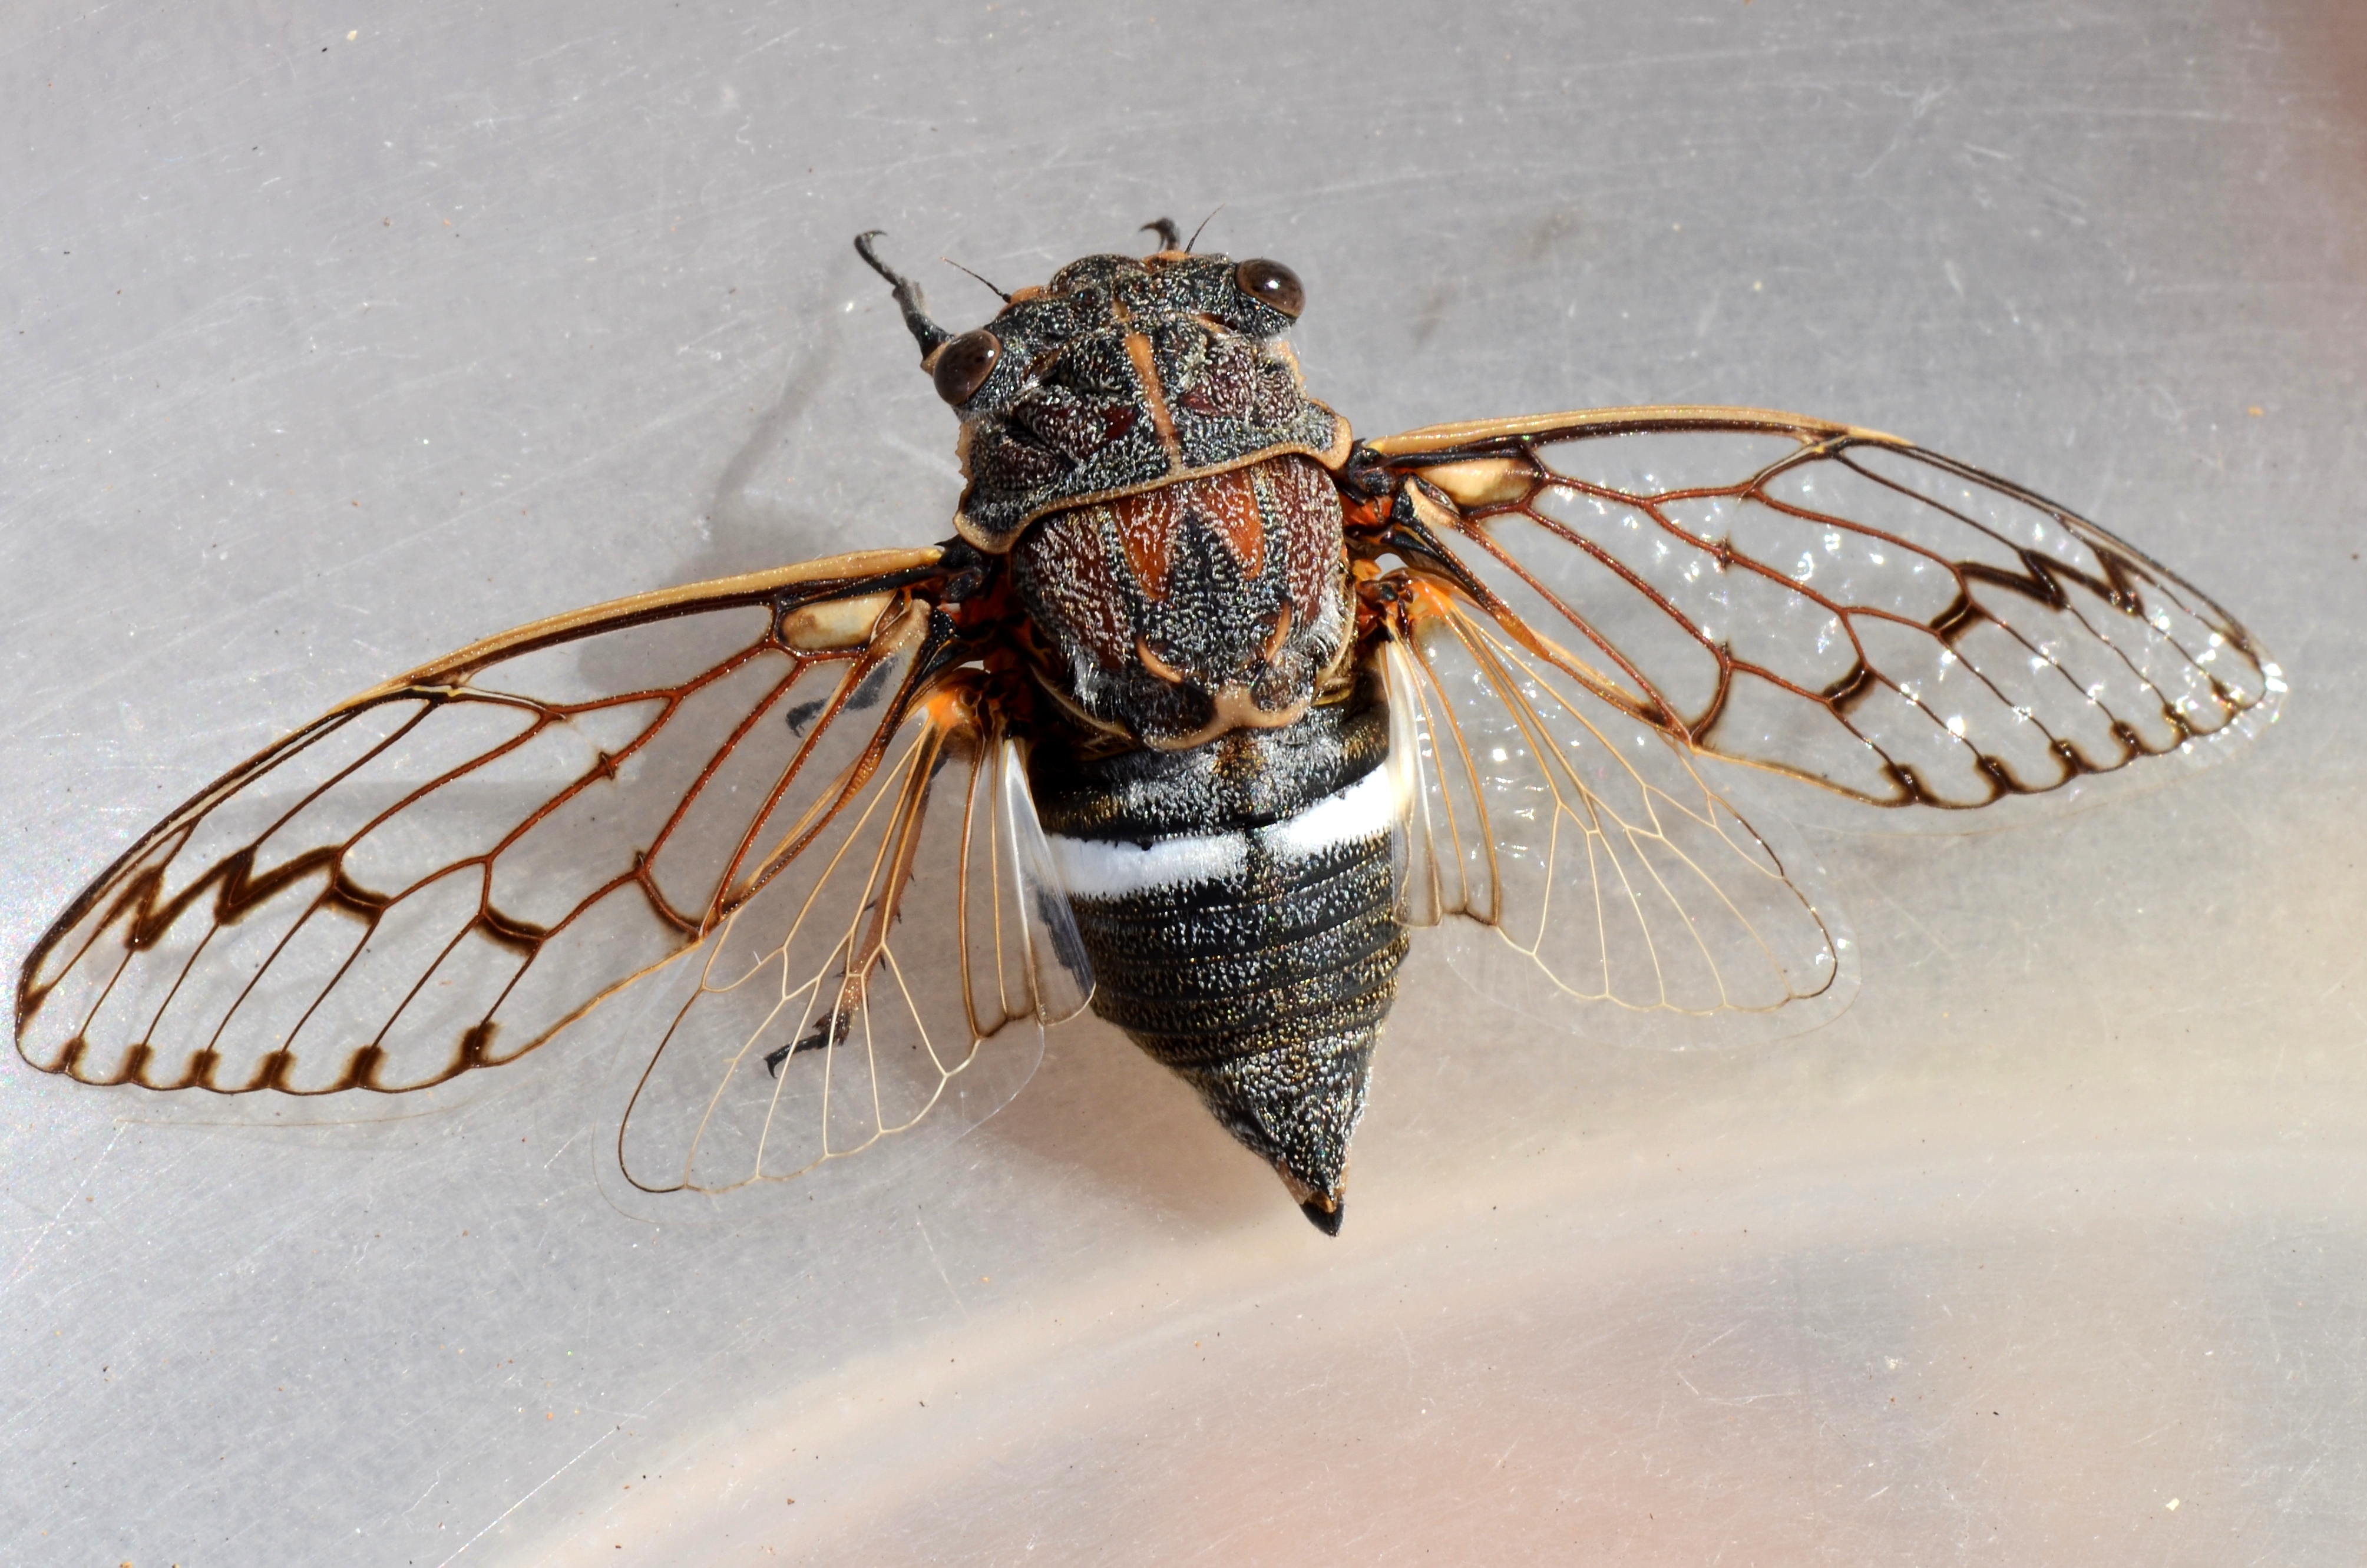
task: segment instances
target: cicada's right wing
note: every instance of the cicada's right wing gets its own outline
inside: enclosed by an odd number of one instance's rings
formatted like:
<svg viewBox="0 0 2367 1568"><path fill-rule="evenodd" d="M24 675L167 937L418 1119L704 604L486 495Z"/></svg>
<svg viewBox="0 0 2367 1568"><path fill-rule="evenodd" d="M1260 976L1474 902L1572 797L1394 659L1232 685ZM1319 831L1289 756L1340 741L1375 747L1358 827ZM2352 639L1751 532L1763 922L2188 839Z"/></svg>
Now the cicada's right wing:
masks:
<svg viewBox="0 0 2367 1568"><path fill-rule="evenodd" d="M2254 637L2213 600L2120 539L2023 489L1879 433L1758 410L1693 408L1606 410L1437 427L1369 443L1353 461L1351 548L1371 565L1363 593L1386 627L1403 795L1410 814L1409 885L1418 917L1462 913L1495 928L1569 995L1686 1012L1818 1014L1849 991L1849 945L1799 851L1751 828L1704 776L1717 758L1816 784L1833 800L1891 808L1901 825L2045 810L2163 774L2156 757L2198 765L2231 752L2274 718L2286 682Z"/></svg>
<svg viewBox="0 0 2367 1568"><path fill-rule="evenodd" d="M1695 750L1806 780L1852 802L1897 808L1900 824L2005 804L2011 815L2093 800L2121 780L2157 781L2169 769L2132 764L2171 756L2191 766L2231 753L2274 718L2286 684L2248 629L2194 586L2105 530L2017 485L1879 433L1761 410L1696 408L1603 410L1415 431L1368 445L1369 479L1393 486L1390 529L1416 570L1447 581L1533 655Z"/></svg>
<svg viewBox="0 0 2367 1568"><path fill-rule="evenodd" d="M1383 650L1392 727L1390 763L1402 814L1405 918L1419 926L1460 914L1502 937L1457 963L1482 989L1520 1006L1534 990L1525 977L1541 969L1555 989L1538 1010L1574 1029L1588 1017L1569 1001L1606 1001L1632 1012L1683 1018L1672 1043L1728 1043L1808 1029L1844 1008L1855 989L1853 945L1818 889L1816 871L1799 846L1763 835L1703 779L1685 748L1522 646L1445 586L1403 572L1385 584L1388 618ZM1620 1026L1622 1039L1648 1039L1652 1027L1637 1019Z"/></svg>

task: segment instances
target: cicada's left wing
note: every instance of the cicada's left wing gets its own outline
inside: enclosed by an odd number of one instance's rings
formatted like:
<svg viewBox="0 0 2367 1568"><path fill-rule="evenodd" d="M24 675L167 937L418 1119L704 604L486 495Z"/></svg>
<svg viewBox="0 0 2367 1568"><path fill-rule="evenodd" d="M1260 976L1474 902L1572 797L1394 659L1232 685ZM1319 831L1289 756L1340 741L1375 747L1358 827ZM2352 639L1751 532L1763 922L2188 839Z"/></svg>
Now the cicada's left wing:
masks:
<svg viewBox="0 0 2367 1568"><path fill-rule="evenodd" d="M2280 671L2239 622L2189 583L2094 525L2018 487L1885 434L1750 409L1617 409L1430 429L1373 442L1352 460L1351 478L1369 497L1364 549L1388 549L1463 595L1528 658L1556 669L1603 702L1700 751L1795 775L1865 804L1963 809L2061 789L2155 755L2210 761L2266 726L2285 690Z"/></svg>
<svg viewBox="0 0 2367 1568"><path fill-rule="evenodd" d="M958 671L903 717L859 788L751 869L749 896L730 911L702 953L702 971L634 1088L618 1132L618 1166L643 1191L719 1191L792 1178L928 1122L929 1133L899 1140L909 1154L954 1137L1006 1101L1031 1074L1041 1050L1041 1031L1006 1025L1063 1021L1087 1005L1091 971L1027 790L1024 756L971 671Z"/></svg>
<svg viewBox="0 0 2367 1568"><path fill-rule="evenodd" d="M793 882L843 925L867 909L876 931L838 953L849 1011L892 953L920 950L953 981L936 988L931 1031L949 1066L1015 1018L1073 1012L1089 983L1058 941L1066 908L1036 873L1032 810L999 760L1000 730L943 604L955 575L926 549L852 556L625 600L494 637L353 699L223 777L152 830L77 900L33 950L17 992L17 1045L31 1065L93 1083L304 1096L421 1090L518 1059L638 976L705 943L720 955L772 915ZM951 812L957 874L975 895L959 905L915 903L929 775L951 758L988 761L1004 825L999 840L976 808ZM847 835L885 826L894 851L884 868L846 852Z"/></svg>

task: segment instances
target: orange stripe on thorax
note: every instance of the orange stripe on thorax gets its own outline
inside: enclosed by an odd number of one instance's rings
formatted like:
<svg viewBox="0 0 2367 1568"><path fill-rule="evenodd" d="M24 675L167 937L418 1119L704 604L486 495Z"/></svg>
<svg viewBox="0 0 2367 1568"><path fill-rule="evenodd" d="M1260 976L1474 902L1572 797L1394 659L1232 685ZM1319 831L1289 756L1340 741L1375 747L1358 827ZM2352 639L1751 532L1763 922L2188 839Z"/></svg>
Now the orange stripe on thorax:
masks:
<svg viewBox="0 0 2367 1568"><path fill-rule="evenodd" d="M1157 604L1166 597L1174 532L1182 518L1172 487L1140 493L1111 502L1109 508L1132 579L1146 597Z"/></svg>
<svg viewBox="0 0 2367 1568"><path fill-rule="evenodd" d="M1212 476L1193 485L1191 498L1197 514L1223 542L1248 578L1259 578L1264 570L1263 519L1255 480L1256 468L1244 468Z"/></svg>
<svg viewBox="0 0 2367 1568"><path fill-rule="evenodd" d="M1264 517L1256 483L1255 468L1197 477L1105 502L1133 582L1155 604L1166 598L1176 536L1190 515L1215 535L1250 579L1261 578L1265 569Z"/></svg>
<svg viewBox="0 0 2367 1568"><path fill-rule="evenodd" d="M1168 403L1158 376L1150 344L1146 334L1129 330L1124 336L1125 348L1137 374L1159 440L1169 461L1171 471L1180 473L1184 467L1183 455Z"/></svg>

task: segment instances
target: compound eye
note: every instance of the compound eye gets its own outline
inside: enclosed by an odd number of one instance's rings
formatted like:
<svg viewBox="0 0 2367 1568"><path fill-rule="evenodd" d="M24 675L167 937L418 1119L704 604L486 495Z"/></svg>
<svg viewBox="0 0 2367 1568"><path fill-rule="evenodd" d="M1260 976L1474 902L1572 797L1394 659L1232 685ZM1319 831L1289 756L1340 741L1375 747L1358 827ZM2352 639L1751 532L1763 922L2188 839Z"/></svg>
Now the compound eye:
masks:
<svg viewBox="0 0 2367 1568"><path fill-rule="evenodd" d="M946 403L957 406L970 400L985 381L1001 355L1002 344L987 330L976 330L952 338L939 350L931 371L936 391Z"/></svg>
<svg viewBox="0 0 2367 1568"><path fill-rule="evenodd" d="M1236 286L1244 293L1295 321L1301 314L1305 301L1304 288L1298 276L1287 266L1268 259L1251 259L1240 264L1236 273Z"/></svg>

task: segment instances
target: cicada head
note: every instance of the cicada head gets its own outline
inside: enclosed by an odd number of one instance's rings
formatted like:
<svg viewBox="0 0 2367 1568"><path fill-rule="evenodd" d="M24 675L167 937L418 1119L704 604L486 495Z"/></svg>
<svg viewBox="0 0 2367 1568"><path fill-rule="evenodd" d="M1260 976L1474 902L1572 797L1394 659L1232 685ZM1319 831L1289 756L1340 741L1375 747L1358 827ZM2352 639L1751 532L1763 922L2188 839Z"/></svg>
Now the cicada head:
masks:
<svg viewBox="0 0 2367 1568"><path fill-rule="evenodd" d="M1031 523L1055 511L1134 494L1294 453L1336 469L1348 455L1350 429L1330 408L1307 397L1286 335L1305 302L1300 280L1282 264L1166 250L1147 257L1096 254L1068 264L1043 286L1017 290L987 326L952 336L920 313L918 288L865 254L895 286L937 389L962 419L957 449L967 480L955 527L979 549L1006 554Z"/></svg>

